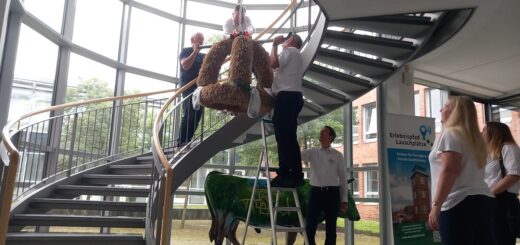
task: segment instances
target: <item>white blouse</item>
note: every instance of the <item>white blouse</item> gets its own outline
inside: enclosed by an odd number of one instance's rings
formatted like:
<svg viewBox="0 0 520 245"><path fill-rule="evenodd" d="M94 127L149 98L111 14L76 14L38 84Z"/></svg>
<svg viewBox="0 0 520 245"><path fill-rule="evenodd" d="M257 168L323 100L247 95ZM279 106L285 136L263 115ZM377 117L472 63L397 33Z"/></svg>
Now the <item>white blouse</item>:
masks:
<svg viewBox="0 0 520 245"><path fill-rule="evenodd" d="M503 163L507 173L507 175L520 175L520 149L517 145L513 144L507 144L503 146L502 151ZM502 179L499 160L497 159L492 159L488 158L488 163L485 169L485 181L490 188L494 187ZM520 181L508 188L507 191L512 193L517 194L520 189Z"/></svg>
<svg viewBox="0 0 520 245"><path fill-rule="evenodd" d="M486 195L494 198L484 180L485 168L479 168L469 146L465 144L459 136L451 129L445 129L436 141L429 156L432 179L431 181L432 185L432 198L435 198L436 191L441 169L441 153L448 151L462 153L462 169L445 201L441 207L441 211L449 210L465 199L468 195Z"/></svg>

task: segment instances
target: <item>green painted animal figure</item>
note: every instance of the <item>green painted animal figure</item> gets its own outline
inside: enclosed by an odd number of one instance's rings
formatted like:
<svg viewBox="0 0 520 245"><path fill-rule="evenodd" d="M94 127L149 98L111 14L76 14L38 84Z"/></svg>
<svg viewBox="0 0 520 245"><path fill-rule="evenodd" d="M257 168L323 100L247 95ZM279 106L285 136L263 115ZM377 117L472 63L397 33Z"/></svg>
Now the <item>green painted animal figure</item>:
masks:
<svg viewBox="0 0 520 245"><path fill-rule="evenodd" d="M226 237L233 245L240 245L235 235L240 220L245 222L247 217L247 212L254 182L254 178L249 178L229 175L214 171L207 175L205 185L205 193L208 207L212 217L212 222L209 234L210 241L215 241L215 245L221 245ZM259 179L259 187L255 194L255 199L252 211L250 224L256 226L261 226L270 227L269 209L266 186L266 180ZM291 226L300 226L296 212L278 212L276 220L278 225ZM305 185L297 188L298 195L304 217L307 207L307 203L310 191L310 186L307 180ZM295 207L292 192L280 192L279 207L286 206ZM296 234L289 234L289 244L293 244L296 238ZM346 217L346 213L338 213L338 217ZM357 218L354 214L354 220L359 220L359 214L356 209ZM272 193L274 201L276 193Z"/></svg>

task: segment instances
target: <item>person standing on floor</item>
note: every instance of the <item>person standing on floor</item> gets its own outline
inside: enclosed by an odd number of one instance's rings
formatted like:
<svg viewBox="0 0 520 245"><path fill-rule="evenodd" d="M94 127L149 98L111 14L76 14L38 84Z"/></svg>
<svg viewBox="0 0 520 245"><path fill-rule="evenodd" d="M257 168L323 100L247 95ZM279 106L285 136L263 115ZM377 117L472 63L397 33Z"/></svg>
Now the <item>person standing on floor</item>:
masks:
<svg viewBox="0 0 520 245"><path fill-rule="evenodd" d="M484 181L484 176L487 153L485 142L479 131L476 109L473 100L466 96L454 96L441 108L441 122L443 126L440 136L436 139L429 156L431 172L432 206L428 220L429 227L435 230L439 229L442 243L446 245L494 245L494 233L491 221L494 217L495 199Z"/></svg>
<svg viewBox="0 0 520 245"><path fill-rule="evenodd" d="M306 218L306 231L310 245L316 245L315 236L318 224L318 220L321 214L325 213L326 235L325 245L332 245L336 244L336 226L337 216L339 209L343 213L347 212L348 202L347 177L347 172L343 156L340 152L332 148L331 144L336 137L335 131L329 126L325 126L320 132L319 140L321 147L302 150L302 160L310 162L310 181L311 187ZM341 202L341 205L337 205Z"/></svg>
<svg viewBox="0 0 520 245"><path fill-rule="evenodd" d="M274 126L276 140L279 160L279 168L277 172L278 175L272 180L272 186L277 187L294 187L304 185L300 148L297 139L297 122L298 116L303 106L302 86L303 70L302 58L300 51L302 44L302 39L297 35L293 35L286 39L282 36L278 36L274 38L270 58L271 68L275 69L275 73L272 87L272 91L275 96L275 100L274 113L272 119ZM278 55L278 45L282 44L283 50Z"/></svg>
<svg viewBox="0 0 520 245"><path fill-rule="evenodd" d="M180 81L181 87L187 84L198 76L205 54L199 52L204 42L204 37L202 33L198 32L192 35L191 42L192 47L183 48L179 56L180 64ZM181 147L190 142L201 118L204 110L201 106L198 111L193 108L192 99L188 98L183 103L183 115L181 120L180 133L176 146ZM197 86L195 85L181 93L184 99L185 98L194 92Z"/></svg>
<svg viewBox="0 0 520 245"><path fill-rule="evenodd" d="M520 149L515 141L509 128L506 124L499 122L488 122L482 133L487 144L489 153L488 163L485 170L485 180L492 192L496 198L495 218L493 224L496 240L496 244L505 245L512 245L516 244L516 232L509 227L508 216L508 212L517 213L519 205L518 194L520 187Z"/></svg>

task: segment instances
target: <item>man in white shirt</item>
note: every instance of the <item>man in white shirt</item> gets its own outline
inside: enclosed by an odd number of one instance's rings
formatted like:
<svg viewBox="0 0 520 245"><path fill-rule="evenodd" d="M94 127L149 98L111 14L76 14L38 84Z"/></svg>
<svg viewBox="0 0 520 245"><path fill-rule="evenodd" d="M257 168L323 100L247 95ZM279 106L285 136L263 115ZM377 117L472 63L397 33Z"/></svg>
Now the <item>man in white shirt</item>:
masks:
<svg viewBox="0 0 520 245"><path fill-rule="evenodd" d="M274 111L272 119L274 128L279 160L279 167L276 178L272 180L271 185L275 187L293 187L300 186L304 184L301 160L300 146L297 140L297 122L298 116L303 106L302 86L303 70L302 58L300 52L302 41L298 35L292 35L286 39L282 36L278 36L273 39L273 46L270 55L271 68L275 69L272 91L275 96L275 100ZM278 55L278 46L280 43L283 48L282 52Z"/></svg>
<svg viewBox="0 0 520 245"><path fill-rule="evenodd" d="M245 15L246 11L246 8L242 6L242 8L240 5L236 5L232 14L232 17L225 22L223 26L223 30L225 35L227 36L231 35L235 33L240 33L240 32L244 34L251 35L254 33L254 28L251 21L249 17Z"/></svg>
<svg viewBox="0 0 520 245"><path fill-rule="evenodd" d="M336 244L336 224L338 209L343 213L347 211L348 194L347 189L347 173L342 153L330 147L336 136L335 132L330 126L325 126L320 132L320 136L319 140L322 148L313 148L301 151L302 160L310 162L310 180L311 188L306 219L306 231L310 245L315 245L315 235L319 218L322 212L325 212L326 232L326 236L325 245L331 245ZM341 201L341 205L338 205Z"/></svg>

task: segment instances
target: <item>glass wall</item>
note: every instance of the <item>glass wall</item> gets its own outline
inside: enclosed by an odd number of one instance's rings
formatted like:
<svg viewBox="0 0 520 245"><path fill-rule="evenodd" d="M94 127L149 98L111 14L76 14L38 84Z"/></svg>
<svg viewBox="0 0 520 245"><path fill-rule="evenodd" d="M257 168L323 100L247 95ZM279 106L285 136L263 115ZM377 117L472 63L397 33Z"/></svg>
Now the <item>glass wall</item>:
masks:
<svg viewBox="0 0 520 245"><path fill-rule="evenodd" d="M130 28L127 63L132 66L175 77L177 76L179 35L179 23L147 12L139 9L134 8L132 11L132 18Z"/></svg>
<svg viewBox="0 0 520 245"><path fill-rule="evenodd" d="M58 46L53 43L22 23L17 52L17 57L15 65L14 77L9 114L9 121L26 113L47 107L51 105L53 93L52 93L55 82L55 76L58 53ZM31 118L25 121L24 124L37 121L47 117L47 115ZM33 54L38 53L38 55Z"/></svg>
<svg viewBox="0 0 520 245"><path fill-rule="evenodd" d="M55 31L59 33L61 32L63 15L65 6L65 0L48 0L44 1L38 0L22 0L23 4L27 11L32 14Z"/></svg>
<svg viewBox="0 0 520 245"><path fill-rule="evenodd" d="M513 108L508 106L498 105L491 105L491 121L498 121L504 123L508 125L517 144L520 144L520 110L517 108Z"/></svg>
<svg viewBox="0 0 520 245"><path fill-rule="evenodd" d="M104 0L100 8L101 1L83 0L78 0L76 4L76 9L74 23L74 28L72 41L77 44L114 60L117 60L119 41L121 33L121 27L123 3L117 0Z"/></svg>

